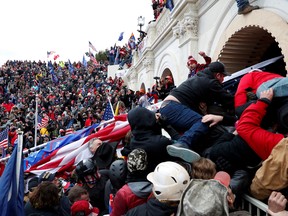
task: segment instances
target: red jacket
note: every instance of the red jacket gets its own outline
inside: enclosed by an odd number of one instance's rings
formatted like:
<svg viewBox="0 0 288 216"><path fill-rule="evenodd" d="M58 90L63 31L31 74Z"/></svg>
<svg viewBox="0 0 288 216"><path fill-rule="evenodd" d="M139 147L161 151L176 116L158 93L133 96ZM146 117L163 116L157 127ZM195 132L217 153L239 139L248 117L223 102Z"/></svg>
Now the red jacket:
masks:
<svg viewBox="0 0 288 216"><path fill-rule="evenodd" d="M145 198L141 198L135 195L127 184L126 184L117 192L113 202L113 208L111 214L110 212L110 216L121 216L126 214L128 210L129 210L137 206L147 202L148 196Z"/></svg>
<svg viewBox="0 0 288 216"><path fill-rule="evenodd" d="M50 112L48 112L48 115L51 120L55 121L56 119L54 111Z"/></svg>
<svg viewBox="0 0 288 216"><path fill-rule="evenodd" d="M241 79L237 88L234 99L235 103L235 108L236 108L246 103L247 102L247 98L246 93L247 93L246 89L250 88L253 93L256 93L258 87L263 83L274 78L280 77L284 77L278 74L267 72L254 71L244 75Z"/></svg>
<svg viewBox="0 0 288 216"><path fill-rule="evenodd" d="M3 102L1 106L5 108L4 112L10 112L12 108L14 105L12 102L8 102L8 103Z"/></svg>
<svg viewBox="0 0 288 216"><path fill-rule="evenodd" d="M248 144L256 153L260 157L264 160L267 159L275 145L281 141L285 137L281 134L276 134L268 131L260 127L260 123L265 115L268 104L261 100L258 100L256 104L252 104L247 108L245 110L241 116L237 125L237 131L240 137L242 137Z"/></svg>

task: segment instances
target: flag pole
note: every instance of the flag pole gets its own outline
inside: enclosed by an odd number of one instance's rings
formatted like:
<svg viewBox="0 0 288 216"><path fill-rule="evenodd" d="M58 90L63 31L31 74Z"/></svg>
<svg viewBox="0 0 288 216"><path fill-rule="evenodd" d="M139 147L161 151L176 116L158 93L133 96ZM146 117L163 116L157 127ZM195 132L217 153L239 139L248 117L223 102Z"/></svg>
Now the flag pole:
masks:
<svg viewBox="0 0 288 216"><path fill-rule="evenodd" d="M37 143L37 133L38 119L38 94L36 94L36 100L35 115L35 124L34 128L35 126L34 133L34 147L36 147Z"/></svg>
<svg viewBox="0 0 288 216"><path fill-rule="evenodd" d="M22 158L23 152L22 153L23 149L23 131L20 130L20 127L17 132L18 136L17 152L17 156L16 171L16 185L17 191L19 191L20 175L20 169L24 169L23 168L21 165Z"/></svg>
<svg viewBox="0 0 288 216"><path fill-rule="evenodd" d="M115 115L114 110L111 102L110 99L108 99L109 101L110 106L113 114L114 117Z"/></svg>

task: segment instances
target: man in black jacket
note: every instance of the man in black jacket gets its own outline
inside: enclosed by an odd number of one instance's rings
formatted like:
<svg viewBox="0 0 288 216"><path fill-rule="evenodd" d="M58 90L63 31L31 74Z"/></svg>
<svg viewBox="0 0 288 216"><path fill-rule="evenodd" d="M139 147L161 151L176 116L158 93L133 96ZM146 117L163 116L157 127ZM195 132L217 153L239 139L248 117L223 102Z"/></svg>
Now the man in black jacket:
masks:
<svg viewBox="0 0 288 216"><path fill-rule="evenodd" d="M168 153L172 156L177 156L181 155L181 158L191 163L191 149L198 152L199 146L198 144L201 140L209 131L209 125L210 127L220 122L233 124L237 118L229 114L234 112L234 97L224 89L221 87L225 76L230 75L226 71L223 63L219 62L213 62L206 68L195 76L185 81L178 87L172 90L170 94L166 97L161 106L160 111L161 115L165 118L170 125L179 131L183 131L184 133L178 140L176 144L168 146L167 149ZM204 104L208 107L205 113L201 110L201 104ZM202 114L215 114L207 117L206 116L204 122L202 119ZM217 112L213 113L209 111L214 107L217 107Z"/></svg>

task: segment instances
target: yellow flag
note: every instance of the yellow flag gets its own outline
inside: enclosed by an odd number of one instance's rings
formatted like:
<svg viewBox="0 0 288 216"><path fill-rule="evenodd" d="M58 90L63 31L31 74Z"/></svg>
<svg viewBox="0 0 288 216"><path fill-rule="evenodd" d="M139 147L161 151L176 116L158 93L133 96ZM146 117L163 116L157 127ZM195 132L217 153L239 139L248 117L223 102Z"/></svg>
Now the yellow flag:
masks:
<svg viewBox="0 0 288 216"><path fill-rule="evenodd" d="M120 102L119 104L120 101L118 101L116 107L114 114L115 113L114 115L117 116L119 112L119 106Z"/></svg>
<svg viewBox="0 0 288 216"><path fill-rule="evenodd" d="M63 61L59 61L59 65L62 69L63 68L65 67L65 63Z"/></svg>

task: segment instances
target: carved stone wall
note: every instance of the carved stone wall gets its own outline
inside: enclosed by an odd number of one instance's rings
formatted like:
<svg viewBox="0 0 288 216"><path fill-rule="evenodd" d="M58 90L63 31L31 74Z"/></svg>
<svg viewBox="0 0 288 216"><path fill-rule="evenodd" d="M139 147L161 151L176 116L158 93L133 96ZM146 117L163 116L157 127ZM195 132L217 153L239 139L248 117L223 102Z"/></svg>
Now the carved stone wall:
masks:
<svg viewBox="0 0 288 216"><path fill-rule="evenodd" d="M198 37L198 19L197 17L193 17L189 15L186 15L183 20L178 21L177 25L172 28L173 34L174 37L178 39L187 35L194 37Z"/></svg>

